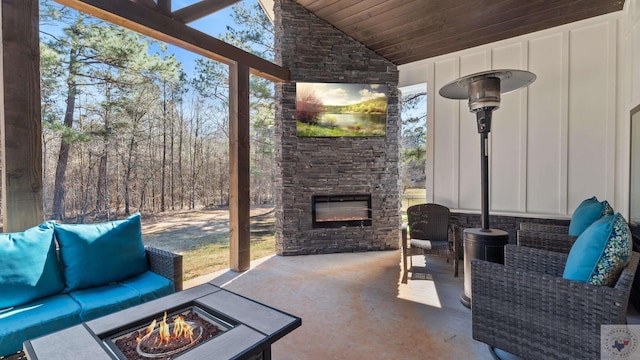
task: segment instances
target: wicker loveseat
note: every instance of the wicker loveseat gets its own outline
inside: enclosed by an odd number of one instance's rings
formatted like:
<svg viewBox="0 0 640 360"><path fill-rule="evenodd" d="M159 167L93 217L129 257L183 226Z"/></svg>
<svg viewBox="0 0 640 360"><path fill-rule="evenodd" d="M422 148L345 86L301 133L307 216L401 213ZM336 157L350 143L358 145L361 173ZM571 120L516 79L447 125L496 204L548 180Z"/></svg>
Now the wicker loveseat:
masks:
<svg viewBox="0 0 640 360"><path fill-rule="evenodd" d="M559 253L507 244L505 248L505 265L477 260L472 260L472 330L473 338L497 348L527 359L600 359L600 325L615 324L625 324L629 297L640 254L634 252L629 263L624 269L613 287L599 286L568 280L562 278L568 254Z"/></svg>
<svg viewBox="0 0 640 360"><path fill-rule="evenodd" d="M64 225L48 222L20 233L0 234L0 332L0 357L13 354L21 350L24 341L53 332L166 295L182 289L182 256L153 248L145 248L141 241L140 216L136 214L125 220L98 224Z"/></svg>

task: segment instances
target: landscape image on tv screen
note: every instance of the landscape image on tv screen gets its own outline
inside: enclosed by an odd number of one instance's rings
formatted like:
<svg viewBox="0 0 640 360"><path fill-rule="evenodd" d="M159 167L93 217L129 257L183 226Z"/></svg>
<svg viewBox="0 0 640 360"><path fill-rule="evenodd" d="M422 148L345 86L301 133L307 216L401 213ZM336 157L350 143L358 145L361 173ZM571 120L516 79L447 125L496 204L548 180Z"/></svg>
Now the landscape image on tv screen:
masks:
<svg viewBox="0 0 640 360"><path fill-rule="evenodd" d="M304 137L340 137L344 136L351 137L384 136L386 127L388 85L380 84L312 83L296 83L296 106L297 136Z"/></svg>

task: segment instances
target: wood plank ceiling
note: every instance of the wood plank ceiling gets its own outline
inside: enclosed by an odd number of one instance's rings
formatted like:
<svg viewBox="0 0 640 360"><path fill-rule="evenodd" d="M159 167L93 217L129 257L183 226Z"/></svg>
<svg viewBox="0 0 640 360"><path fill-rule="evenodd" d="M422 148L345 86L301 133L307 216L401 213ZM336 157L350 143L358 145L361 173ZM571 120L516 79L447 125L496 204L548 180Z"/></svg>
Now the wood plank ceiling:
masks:
<svg viewBox="0 0 640 360"><path fill-rule="evenodd" d="M394 63L399 65L533 32L588 18L622 10L625 0L424 0L295 0L300 4L321 18Z"/></svg>

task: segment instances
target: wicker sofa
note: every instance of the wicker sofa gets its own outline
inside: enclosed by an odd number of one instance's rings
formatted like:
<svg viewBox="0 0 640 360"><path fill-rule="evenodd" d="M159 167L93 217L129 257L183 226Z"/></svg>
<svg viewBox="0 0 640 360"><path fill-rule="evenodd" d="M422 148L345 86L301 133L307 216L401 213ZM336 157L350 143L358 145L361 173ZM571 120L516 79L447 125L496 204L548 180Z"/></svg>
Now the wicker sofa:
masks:
<svg viewBox="0 0 640 360"><path fill-rule="evenodd" d="M600 324L625 324L628 301L640 254L634 252L630 262L624 269L613 287L599 286L563 279L562 275L568 255L560 253L508 244L505 248L505 265L477 260L472 260L472 333L474 339L527 359L600 359Z"/></svg>
<svg viewBox="0 0 640 360"><path fill-rule="evenodd" d="M13 354L21 350L24 341L91 320L174 292L182 289L182 256L154 248L145 248L141 242L140 217L138 213L125 220L98 224L64 225L47 222L21 233L0 234L0 296L0 357Z"/></svg>

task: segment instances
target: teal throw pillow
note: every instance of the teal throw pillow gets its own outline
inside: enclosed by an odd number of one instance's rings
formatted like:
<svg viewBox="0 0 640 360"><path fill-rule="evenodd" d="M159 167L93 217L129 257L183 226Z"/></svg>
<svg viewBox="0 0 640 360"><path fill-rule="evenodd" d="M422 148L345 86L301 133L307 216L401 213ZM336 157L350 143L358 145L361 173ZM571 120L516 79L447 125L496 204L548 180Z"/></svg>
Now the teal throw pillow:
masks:
<svg viewBox="0 0 640 360"><path fill-rule="evenodd" d="M613 215L614 211L606 200L599 202L595 196L585 200L577 207L572 216L569 227L568 234L574 236L580 236L584 230L586 230L592 223L601 218L606 216Z"/></svg>
<svg viewBox="0 0 640 360"><path fill-rule="evenodd" d="M35 227L28 229L23 232L0 234L0 309L22 305L34 300L62 292L64 285L58 264L54 235L53 224L47 222Z"/></svg>
<svg viewBox="0 0 640 360"><path fill-rule="evenodd" d="M629 227L621 213L598 219L581 234L571 248L564 270L563 278L598 285L614 286L623 268L629 263L632 253L632 239Z"/></svg>
<svg viewBox="0 0 640 360"><path fill-rule="evenodd" d="M126 279L142 273L148 270L148 265L145 250L142 241L140 214L135 214L124 220L93 224L54 224L55 235L59 243L61 257L64 267L64 275L66 284L65 292L108 284Z"/></svg>

